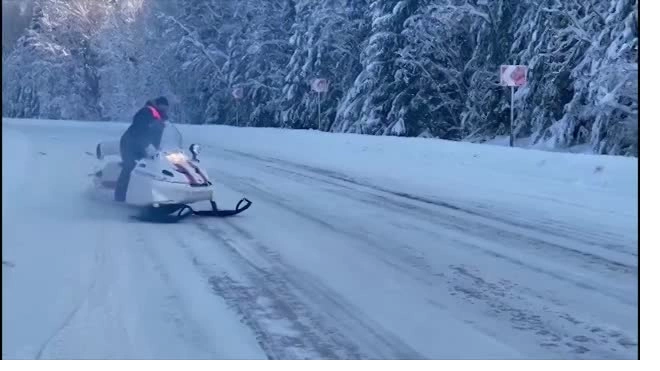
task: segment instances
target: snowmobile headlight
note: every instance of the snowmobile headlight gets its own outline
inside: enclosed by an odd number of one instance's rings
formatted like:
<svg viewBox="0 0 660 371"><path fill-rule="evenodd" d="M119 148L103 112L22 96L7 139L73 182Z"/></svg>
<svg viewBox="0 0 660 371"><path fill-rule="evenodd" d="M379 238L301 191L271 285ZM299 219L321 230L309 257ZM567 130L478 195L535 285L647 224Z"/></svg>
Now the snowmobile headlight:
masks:
<svg viewBox="0 0 660 371"><path fill-rule="evenodd" d="M167 155L166 156L167 160L175 164L182 163L186 162L187 158L184 154L180 153L171 153Z"/></svg>

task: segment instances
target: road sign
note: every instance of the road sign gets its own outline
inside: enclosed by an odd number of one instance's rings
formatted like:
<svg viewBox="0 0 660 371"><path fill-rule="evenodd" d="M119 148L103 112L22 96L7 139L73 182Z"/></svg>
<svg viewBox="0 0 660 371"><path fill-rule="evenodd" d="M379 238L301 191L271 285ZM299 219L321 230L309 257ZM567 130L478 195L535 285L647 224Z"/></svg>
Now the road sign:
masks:
<svg viewBox="0 0 660 371"><path fill-rule="evenodd" d="M320 93L327 92L329 88L329 83L327 79L322 79L319 78L312 80L311 84L312 90L316 91L314 92Z"/></svg>
<svg viewBox="0 0 660 371"><path fill-rule="evenodd" d="M327 92L329 88L329 82L327 79L318 78L311 80L311 89L317 93L318 114L318 130L322 130L321 125L321 93Z"/></svg>
<svg viewBox="0 0 660 371"><path fill-rule="evenodd" d="M240 103L239 101L243 98L244 94L244 90L243 87L234 87L232 90L231 94L232 96L235 100L235 125L238 126L239 124L239 107Z"/></svg>
<svg viewBox="0 0 660 371"><path fill-rule="evenodd" d="M526 85L527 81L527 77L528 67L524 65L500 65L500 84L503 86L518 87Z"/></svg>
<svg viewBox="0 0 660 371"><path fill-rule="evenodd" d="M232 91L232 96L236 99L242 99L243 97L243 88L241 87L234 87Z"/></svg>
<svg viewBox="0 0 660 371"><path fill-rule="evenodd" d="M515 138L514 131L515 133L514 124L514 91L515 87L520 87L527 84L527 77L528 67L524 65L500 65L500 85L509 87L511 88L510 121L510 146L513 147Z"/></svg>

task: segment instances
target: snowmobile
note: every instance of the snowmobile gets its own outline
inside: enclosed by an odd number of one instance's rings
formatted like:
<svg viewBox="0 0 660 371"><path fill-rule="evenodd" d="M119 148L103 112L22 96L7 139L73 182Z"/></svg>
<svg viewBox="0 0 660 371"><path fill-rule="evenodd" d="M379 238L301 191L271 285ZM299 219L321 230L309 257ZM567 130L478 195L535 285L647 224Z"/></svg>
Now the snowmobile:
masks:
<svg viewBox="0 0 660 371"><path fill-rule="evenodd" d="M142 221L160 223L176 223L189 216L226 217L240 214L249 208L253 202L245 198L240 199L233 210L219 210L214 198L214 185L207 173L199 164L200 145L192 143L189 148L192 158L185 153L181 134L173 124L167 123L162 136L160 149L153 156L142 159L137 164L130 177L125 203L138 208L140 212L134 218ZM94 187L99 190L114 191L121 170L120 141L99 142L96 147L96 158L101 161L110 156L117 156L112 161L108 161L92 174ZM211 210L195 210L189 205L203 201L210 201Z"/></svg>

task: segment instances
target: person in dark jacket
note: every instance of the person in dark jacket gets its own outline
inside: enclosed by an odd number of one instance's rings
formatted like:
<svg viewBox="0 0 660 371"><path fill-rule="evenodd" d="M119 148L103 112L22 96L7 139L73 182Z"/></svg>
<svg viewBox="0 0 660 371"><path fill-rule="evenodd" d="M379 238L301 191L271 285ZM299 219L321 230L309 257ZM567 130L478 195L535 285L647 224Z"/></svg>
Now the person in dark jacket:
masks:
<svg viewBox="0 0 660 371"><path fill-rule="evenodd" d="M115 200L119 202L124 202L125 200L131 173L139 160L153 155L159 147L168 111L169 105L167 98L160 97L152 101L149 101L134 115L132 123L122 136L120 142L120 147L122 162L122 170L118 179L115 191Z"/></svg>

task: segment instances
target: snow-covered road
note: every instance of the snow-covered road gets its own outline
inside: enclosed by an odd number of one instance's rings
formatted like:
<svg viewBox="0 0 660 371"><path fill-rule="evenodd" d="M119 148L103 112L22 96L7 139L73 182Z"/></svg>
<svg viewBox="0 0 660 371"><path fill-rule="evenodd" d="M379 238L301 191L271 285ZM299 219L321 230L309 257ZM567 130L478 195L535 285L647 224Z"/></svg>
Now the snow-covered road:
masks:
<svg viewBox="0 0 660 371"><path fill-rule="evenodd" d="M453 358L637 358L638 269L636 206L615 206L636 201L636 188L627 194L597 193L604 204L562 200L550 192L539 208L554 204L571 218L487 198L466 197L467 192L419 194L396 185L362 179L357 173L272 155L224 145L222 140L198 136L203 147L202 162L221 186L218 198L229 208L243 195L255 202L250 210L234 219L194 219L175 225L155 225L130 221L130 211L90 196L88 178L96 159L85 155L100 140L115 138L125 126L3 121L3 358Z"/></svg>

